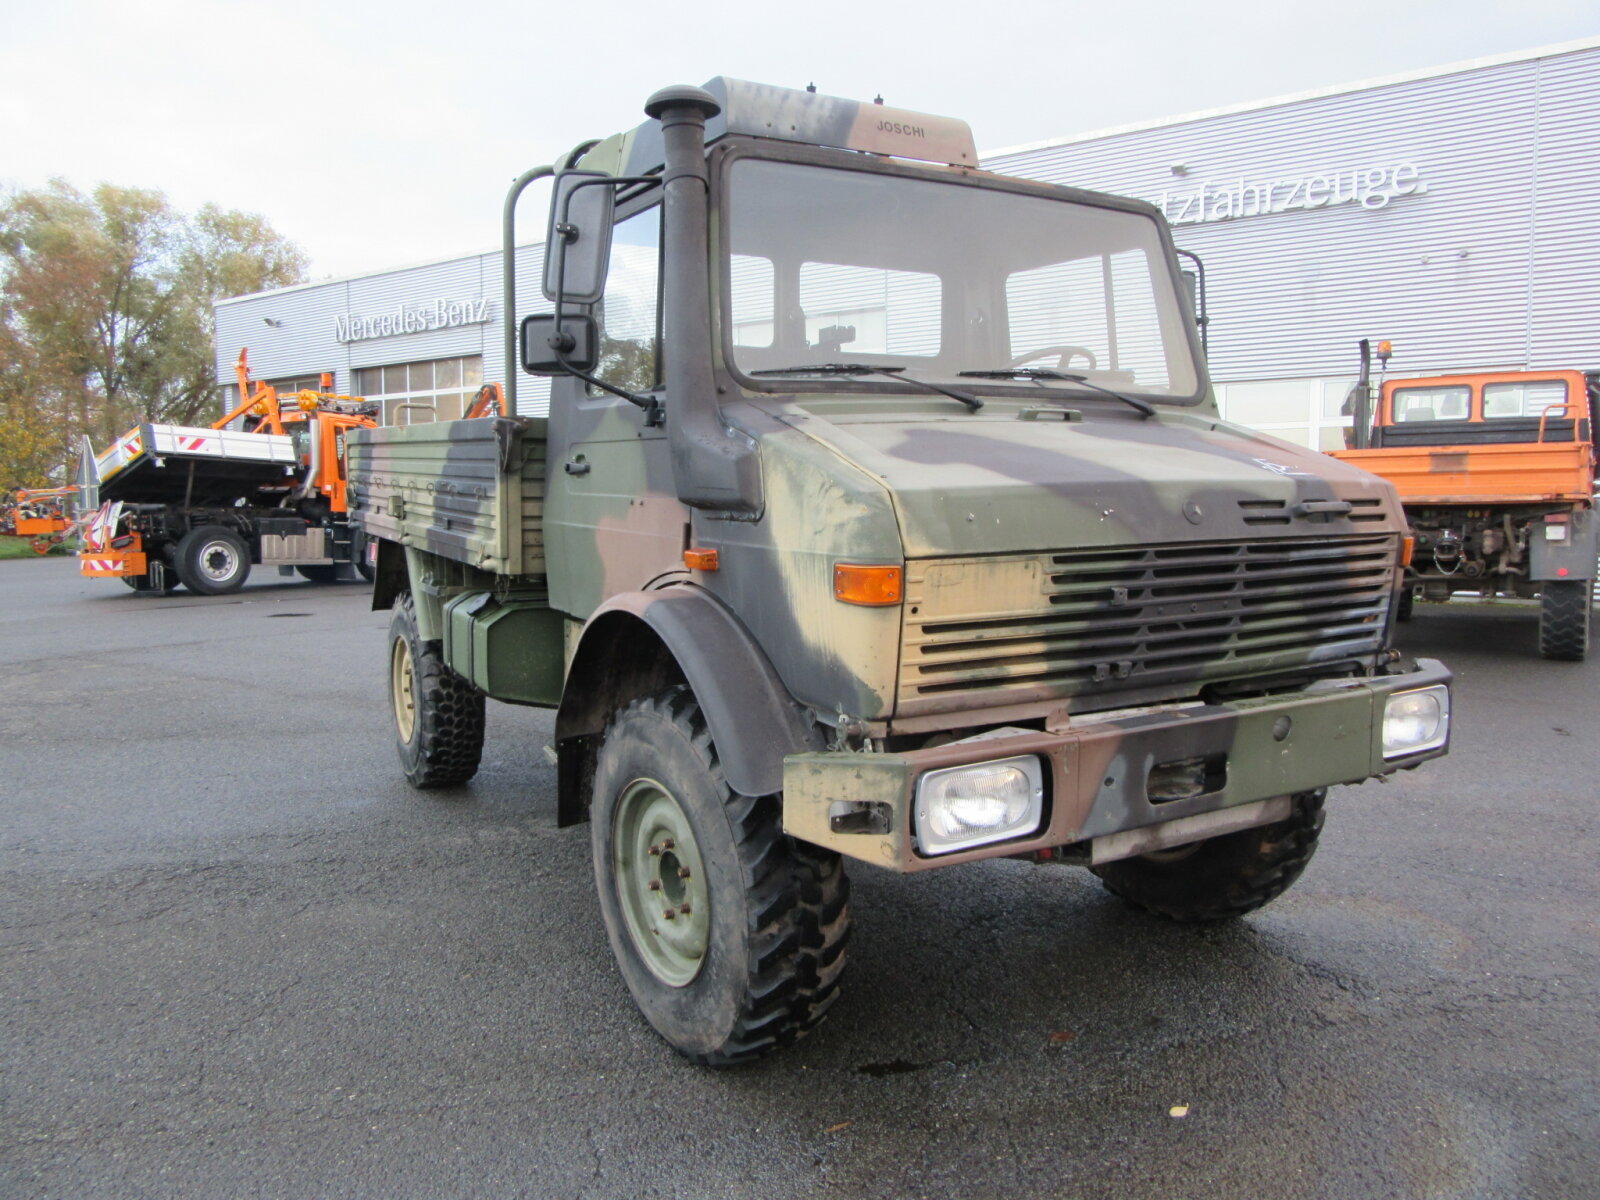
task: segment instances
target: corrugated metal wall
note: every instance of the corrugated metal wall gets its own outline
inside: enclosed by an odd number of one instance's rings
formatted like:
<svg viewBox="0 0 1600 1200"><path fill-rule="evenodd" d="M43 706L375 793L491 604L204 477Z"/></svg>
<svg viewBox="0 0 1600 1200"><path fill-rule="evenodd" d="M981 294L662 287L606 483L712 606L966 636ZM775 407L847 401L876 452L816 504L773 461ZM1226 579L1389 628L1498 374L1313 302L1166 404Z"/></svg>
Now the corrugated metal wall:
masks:
<svg viewBox="0 0 1600 1200"><path fill-rule="evenodd" d="M1182 197L1249 184L1320 177L1328 186L1347 172L1416 167L1399 178L1426 190L1394 197L1378 208L1351 202L1176 226L1177 244L1200 254L1208 268L1213 375L1223 381L1342 375L1354 370L1355 344L1362 337L1391 338L1398 348L1391 370L1424 372L1489 366L1600 367L1600 289L1594 286L1600 235L1591 193L1600 169L1600 48L1588 48L1342 94L986 157L988 169L1162 202L1179 217Z"/></svg>

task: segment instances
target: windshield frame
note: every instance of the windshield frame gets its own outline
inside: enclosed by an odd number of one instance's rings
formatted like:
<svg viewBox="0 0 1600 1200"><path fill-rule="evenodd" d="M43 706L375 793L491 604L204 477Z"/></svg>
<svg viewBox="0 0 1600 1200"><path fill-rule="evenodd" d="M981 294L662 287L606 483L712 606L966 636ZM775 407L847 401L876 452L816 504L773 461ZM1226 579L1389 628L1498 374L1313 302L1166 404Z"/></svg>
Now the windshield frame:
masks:
<svg viewBox="0 0 1600 1200"><path fill-rule="evenodd" d="M739 162L753 159L803 166L901 177L922 182L1017 194L1050 201L1124 213L1147 219L1154 226L1171 299L1179 316L1179 331L1196 381L1192 393L1148 392L1124 385L1116 388L1165 408L1194 408L1210 400L1211 385L1197 327L1190 316L1170 227L1155 206L1139 200L991 173L976 168L949 167L801 144L741 138L718 142L708 155L712 203L715 300L716 339L722 368L748 393L841 393L843 380L832 376L756 376L738 365L739 348L733 344L732 295L732 255L728 252L726 232L733 170ZM945 377L938 372L928 377L977 393L1028 398L1052 396L1096 399L1094 390L1073 382ZM847 389L895 394L922 393L911 382L851 375ZM818 348L817 360L862 358L847 349L831 355ZM981 364L1004 369L1005 363Z"/></svg>

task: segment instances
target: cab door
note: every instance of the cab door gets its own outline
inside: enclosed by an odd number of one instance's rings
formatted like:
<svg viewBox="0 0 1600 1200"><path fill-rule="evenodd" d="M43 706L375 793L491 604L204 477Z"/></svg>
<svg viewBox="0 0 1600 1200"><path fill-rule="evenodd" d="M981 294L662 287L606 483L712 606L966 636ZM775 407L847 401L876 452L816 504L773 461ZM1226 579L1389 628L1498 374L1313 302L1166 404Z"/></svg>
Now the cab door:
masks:
<svg viewBox="0 0 1600 1200"><path fill-rule="evenodd" d="M688 541L688 512L675 495L665 428L648 425L646 412L629 401L570 377L557 377L552 386L547 492L544 525L551 605L581 620L612 594L640 589L665 575L683 569L682 555ZM597 378L636 394L661 394L660 240L661 210L658 200L622 207L614 227L606 290L594 312L599 328Z"/></svg>

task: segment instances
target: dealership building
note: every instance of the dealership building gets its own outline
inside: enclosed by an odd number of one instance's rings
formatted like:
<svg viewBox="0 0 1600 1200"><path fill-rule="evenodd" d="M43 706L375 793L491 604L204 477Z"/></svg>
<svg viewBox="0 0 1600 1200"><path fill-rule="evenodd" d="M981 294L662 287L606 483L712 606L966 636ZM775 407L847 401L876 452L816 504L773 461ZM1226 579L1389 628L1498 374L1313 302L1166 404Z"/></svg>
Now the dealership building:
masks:
<svg viewBox="0 0 1600 1200"><path fill-rule="evenodd" d="M1389 339L1396 347L1390 373L1437 374L1480 369L1600 369L1600 212L1592 193L1600 176L1600 38L995 151L982 156L990 170L1146 199L1165 212L1179 246L1204 261L1210 367L1226 417L1322 449L1343 444L1341 406L1355 374L1359 339ZM456 417L483 380L505 381L500 255L498 251L229 299L215 307L218 378L229 380L241 348L247 347L254 376L288 389L315 387L323 372L334 374L336 390L383 400L386 421ZM519 312L542 311L540 246L516 252ZM539 414L547 404L548 384L522 375L517 388L519 411Z"/></svg>

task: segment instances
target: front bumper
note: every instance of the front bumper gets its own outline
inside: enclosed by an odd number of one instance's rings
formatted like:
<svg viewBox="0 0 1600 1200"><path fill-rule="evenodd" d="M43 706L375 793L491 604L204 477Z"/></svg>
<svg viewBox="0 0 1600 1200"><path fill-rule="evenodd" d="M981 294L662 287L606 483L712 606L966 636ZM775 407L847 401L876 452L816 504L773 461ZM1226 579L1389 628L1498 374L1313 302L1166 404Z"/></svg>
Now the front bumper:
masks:
<svg viewBox="0 0 1600 1200"><path fill-rule="evenodd" d="M1017 732L902 753L813 752L785 758L783 817L785 831L796 838L898 871L911 871L1104 839L1136 829L1216 830L1271 822L1277 809L1257 802L1338 784L1359 782L1445 754L1449 744L1386 761L1382 743L1385 701L1393 693L1449 683L1452 674L1438 661L1423 659L1410 672L1367 679L1326 681L1292 694L1188 707L1160 707L1106 716L1084 714L1058 730ZM1023 755L1038 755L1045 765L1047 799L1042 827L1027 836L933 857L918 852L912 826L912 808L918 780L927 771ZM1168 763L1203 759L1208 790L1179 800L1156 800L1151 797L1151 771ZM1205 818L1232 809L1235 820Z"/></svg>

